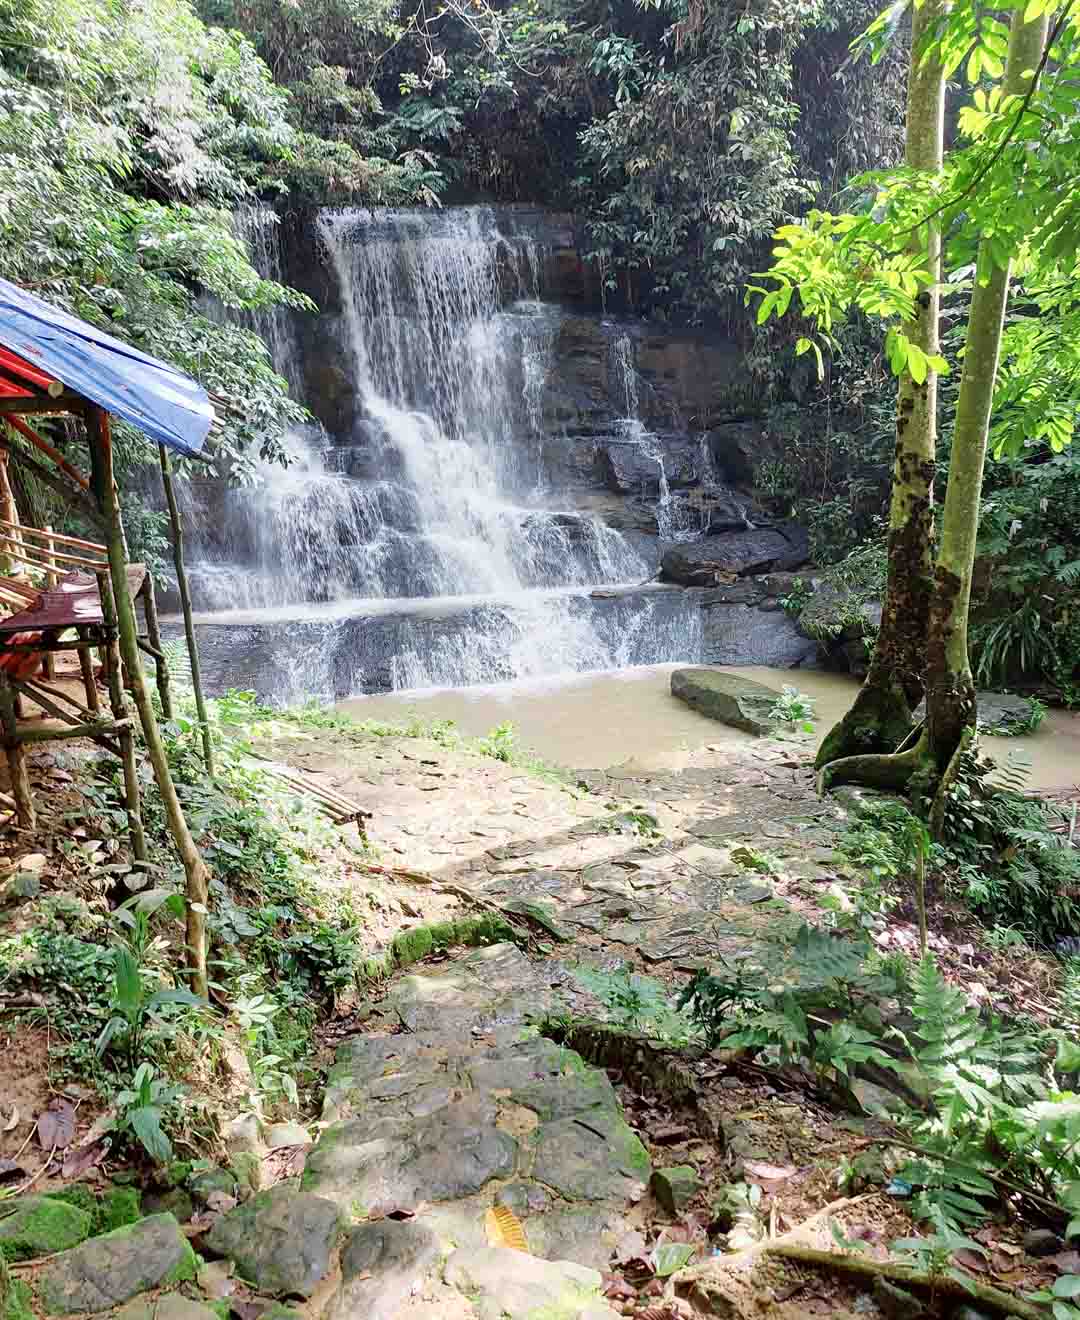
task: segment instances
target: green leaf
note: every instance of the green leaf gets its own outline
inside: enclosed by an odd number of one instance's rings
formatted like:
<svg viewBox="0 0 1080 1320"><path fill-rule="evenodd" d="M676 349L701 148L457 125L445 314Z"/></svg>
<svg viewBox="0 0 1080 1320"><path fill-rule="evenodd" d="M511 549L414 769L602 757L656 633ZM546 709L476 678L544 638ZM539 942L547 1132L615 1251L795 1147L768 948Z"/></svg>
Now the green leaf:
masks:
<svg viewBox="0 0 1080 1320"><path fill-rule="evenodd" d="M1063 1035L1058 1039L1056 1056L1054 1063L1055 1070L1061 1073L1071 1073L1080 1071L1080 1044Z"/></svg>
<svg viewBox="0 0 1080 1320"><path fill-rule="evenodd" d="M143 1000L143 991L138 963L130 950L125 946L118 946L114 953L114 1006L128 1018L137 1011Z"/></svg>
<svg viewBox="0 0 1080 1320"><path fill-rule="evenodd" d="M160 1164L168 1162L172 1156L172 1147L169 1139L160 1126L161 1110L155 1105L146 1105L129 1110L125 1116L140 1143L151 1159Z"/></svg>
<svg viewBox="0 0 1080 1320"><path fill-rule="evenodd" d="M1052 1291L1056 1298L1072 1298L1080 1296L1080 1275L1073 1274L1060 1276L1053 1284Z"/></svg>
<svg viewBox="0 0 1080 1320"><path fill-rule="evenodd" d="M928 358L921 348L909 342L907 349L907 369L915 383L920 385L926 381L928 366Z"/></svg>
<svg viewBox="0 0 1080 1320"><path fill-rule="evenodd" d="M666 1243L659 1246L654 1250L652 1258L654 1271L657 1277L662 1278L670 1276L687 1264L694 1255L696 1249L692 1244L680 1243Z"/></svg>

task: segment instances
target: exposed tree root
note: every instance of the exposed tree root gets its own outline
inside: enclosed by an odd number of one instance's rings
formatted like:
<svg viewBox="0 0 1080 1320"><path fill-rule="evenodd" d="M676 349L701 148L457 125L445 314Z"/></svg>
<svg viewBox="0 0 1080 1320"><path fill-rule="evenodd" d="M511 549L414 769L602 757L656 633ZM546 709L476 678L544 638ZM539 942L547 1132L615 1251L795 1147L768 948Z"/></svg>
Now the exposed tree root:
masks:
<svg viewBox="0 0 1080 1320"><path fill-rule="evenodd" d="M978 1300L981 1304L1004 1315L1021 1317L1025 1320L1045 1320L1046 1309L1027 1302L1016 1296L972 1278L961 1281L949 1274L928 1275L913 1267L889 1261L874 1260L860 1254L847 1254L818 1250L799 1243L778 1240L764 1244L763 1254L778 1256L804 1264L856 1273L865 1277L880 1277L899 1285L926 1289L933 1293Z"/></svg>
<svg viewBox="0 0 1080 1320"><path fill-rule="evenodd" d="M876 669L860 689L851 708L825 738L816 756L816 767L820 770L830 763L863 755L892 753L908 738L912 724L911 708L901 685L895 680L880 674Z"/></svg>
<svg viewBox="0 0 1080 1320"><path fill-rule="evenodd" d="M820 769L817 782L818 792L823 794L830 789L842 784L853 784L888 790L903 790L925 758L925 741L921 738L916 745L901 753L857 755L830 762Z"/></svg>

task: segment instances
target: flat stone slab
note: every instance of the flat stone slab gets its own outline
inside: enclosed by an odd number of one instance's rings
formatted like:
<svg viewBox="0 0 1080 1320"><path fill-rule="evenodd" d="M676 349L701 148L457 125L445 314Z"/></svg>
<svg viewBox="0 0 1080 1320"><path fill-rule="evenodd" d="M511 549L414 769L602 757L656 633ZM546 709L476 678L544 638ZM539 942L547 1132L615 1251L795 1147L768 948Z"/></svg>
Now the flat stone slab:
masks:
<svg viewBox="0 0 1080 1320"><path fill-rule="evenodd" d="M161 1213L87 1241L45 1263L36 1283L43 1308L49 1316L108 1310L150 1289L195 1278L197 1260L175 1217Z"/></svg>
<svg viewBox="0 0 1080 1320"><path fill-rule="evenodd" d="M264 1291L292 1296L308 1297L329 1269L330 1259L341 1232L341 1216L337 1203L280 1185L258 1194L218 1219L204 1240L209 1251L233 1260L241 1276Z"/></svg>
<svg viewBox="0 0 1080 1320"><path fill-rule="evenodd" d="M330 1199L354 1216L362 1216L378 1205L389 1204L403 1208L414 1208L421 1200L430 1202L460 1199L475 1192L494 1178L511 1176L517 1167L518 1143L496 1126L497 1104L487 1096L469 1095L423 1118L403 1123L385 1122L375 1129L363 1118L329 1127L308 1156L302 1184L305 1191Z"/></svg>
<svg viewBox="0 0 1080 1320"><path fill-rule="evenodd" d="M534 1152L532 1177L569 1199L578 1201L633 1200L639 1198L652 1173L648 1152L619 1113L597 1108L585 1114L541 1124L531 1139Z"/></svg>
<svg viewBox="0 0 1080 1320"><path fill-rule="evenodd" d="M671 676L671 693L702 714L738 729L757 735L769 734L777 724L771 715L773 705L782 695L779 691L750 679L729 673L702 667L675 670Z"/></svg>
<svg viewBox="0 0 1080 1320"><path fill-rule="evenodd" d="M445 1280L473 1301L478 1320L537 1320L541 1317L562 1320L617 1320L617 1315L600 1295L601 1276L598 1271L564 1261L547 1261L506 1248L486 1247L475 1249L460 1249L451 1255L445 1267Z"/></svg>
<svg viewBox="0 0 1080 1320"><path fill-rule="evenodd" d="M350 1234L342 1255L341 1265L342 1281L323 1313L324 1320L396 1320L399 1309L416 1283L421 1280L440 1256L438 1240L430 1228L421 1222L383 1220L359 1227Z"/></svg>

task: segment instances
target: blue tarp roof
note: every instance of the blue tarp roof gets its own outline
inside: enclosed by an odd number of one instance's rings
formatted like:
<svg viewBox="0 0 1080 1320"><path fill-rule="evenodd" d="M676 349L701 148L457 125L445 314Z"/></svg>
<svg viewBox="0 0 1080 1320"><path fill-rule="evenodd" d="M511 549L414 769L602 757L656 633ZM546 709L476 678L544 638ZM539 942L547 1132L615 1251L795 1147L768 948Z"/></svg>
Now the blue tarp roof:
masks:
<svg viewBox="0 0 1080 1320"><path fill-rule="evenodd" d="M7 281L0 278L0 345L106 410L121 417L173 450L193 457L201 450L215 414L204 389L174 368L135 349Z"/></svg>

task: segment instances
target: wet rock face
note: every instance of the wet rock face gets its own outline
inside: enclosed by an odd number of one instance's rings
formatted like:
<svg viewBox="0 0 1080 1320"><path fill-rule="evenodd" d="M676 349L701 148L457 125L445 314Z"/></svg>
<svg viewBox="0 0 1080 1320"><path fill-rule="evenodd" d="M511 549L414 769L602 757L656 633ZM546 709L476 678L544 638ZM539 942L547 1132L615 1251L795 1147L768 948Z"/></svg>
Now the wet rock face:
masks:
<svg viewBox="0 0 1080 1320"><path fill-rule="evenodd" d="M760 528L707 537L702 540L670 546L664 551L662 562L662 579L688 586L715 586L734 577L795 569L807 561L810 545L804 528L794 523L785 523L775 527Z"/></svg>
<svg viewBox="0 0 1080 1320"><path fill-rule="evenodd" d="M234 1260L241 1275L264 1291L291 1296L308 1296L327 1271L331 1255L340 1234L341 1222L339 1210L333 1202L295 1191L283 1184L257 1195L218 1219L205 1239L209 1251Z"/></svg>

